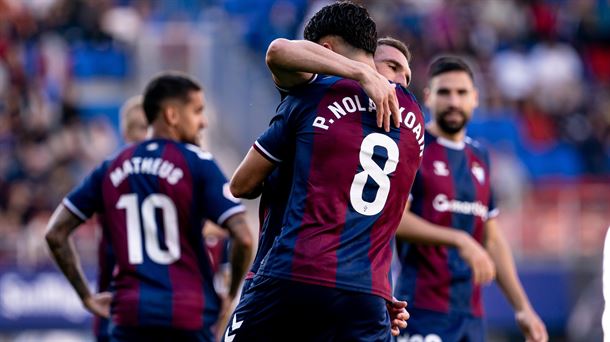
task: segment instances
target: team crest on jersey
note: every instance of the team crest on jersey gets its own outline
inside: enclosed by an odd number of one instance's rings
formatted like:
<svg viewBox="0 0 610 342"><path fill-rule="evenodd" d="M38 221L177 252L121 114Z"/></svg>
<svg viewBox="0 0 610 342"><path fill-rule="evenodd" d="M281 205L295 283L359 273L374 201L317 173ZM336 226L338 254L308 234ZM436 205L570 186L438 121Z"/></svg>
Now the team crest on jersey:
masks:
<svg viewBox="0 0 610 342"><path fill-rule="evenodd" d="M448 169L446 164L442 161L435 161L433 162L434 174L435 174L439 176L448 176L449 174L449 169Z"/></svg>
<svg viewBox="0 0 610 342"><path fill-rule="evenodd" d="M485 180L485 172L483 168L478 164L474 162L471 171L472 173L479 182L481 184L483 184Z"/></svg>

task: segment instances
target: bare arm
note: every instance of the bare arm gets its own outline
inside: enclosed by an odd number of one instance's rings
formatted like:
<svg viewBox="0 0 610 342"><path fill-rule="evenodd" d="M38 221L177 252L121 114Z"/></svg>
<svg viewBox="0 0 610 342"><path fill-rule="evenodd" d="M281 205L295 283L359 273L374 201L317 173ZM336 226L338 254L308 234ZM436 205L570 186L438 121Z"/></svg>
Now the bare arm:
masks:
<svg viewBox="0 0 610 342"><path fill-rule="evenodd" d="M276 166L253 148L250 148L246 156L234 173L230 182L230 190L233 195L238 198L245 198L250 199L258 197L262 189L263 182L269 174L273 171Z"/></svg>
<svg viewBox="0 0 610 342"><path fill-rule="evenodd" d="M227 220L223 225L229 230L232 239L230 255L231 271L231 279L229 287L229 296L231 299L236 297L241 283L250 265L253 248L253 238L244 213L240 213L234 215Z"/></svg>
<svg viewBox="0 0 610 342"><path fill-rule="evenodd" d="M374 70L369 66L364 63L353 60L336 53L331 50L316 43L304 40L289 40L281 38L274 40L269 46L266 55L266 62L273 75L274 80L278 86L288 88L305 83L316 73L338 76L359 81L365 77L367 73L372 73Z"/></svg>
<svg viewBox="0 0 610 342"><path fill-rule="evenodd" d="M515 311L516 319L521 329L525 335L528 341L547 341L548 337L546 329L543 323L533 309L518 277L512 253L504 235L499 228L496 220L492 218L486 221L485 225L485 229L487 236L486 248L491 256L497 268L497 282Z"/></svg>
<svg viewBox="0 0 610 342"><path fill-rule="evenodd" d="M383 125L387 132L391 115L395 124L398 128L401 120L394 86L389 83L387 78L378 73L374 68L364 63L350 59L318 44L304 40L289 40L278 38L271 43L266 54L266 62L272 73L275 83L281 88L290 88L307 82L316 73L337 76L358 81L377 107L377 122L379 127Z"/></svg>
<svg viewBox="0 0 610 342"><path fill-rule="evenodd" d="M480 244L464 231L437 225L429 222L423 219L409 211L407 206L397 230L396 236L401 239L416 243L456 247L459 251L460 255L470 266L473 272L473 279L475 283L487 283L494 279L495 273L495 268L490 257Z"/></svg>
<svg viewBox="0 0 610 342"><path fill-rule="evenodd" d="M109 304L111 299L109 294L103 294L100 296L93 296L85 279L80 261L74 247L73 242L70 236L73 232L82 222L79 218L62 205L59 205L53 214L48 225L45 237L53 258L63 273L77 293L84 305L90 312L105 317L109 317Z"/></svg>

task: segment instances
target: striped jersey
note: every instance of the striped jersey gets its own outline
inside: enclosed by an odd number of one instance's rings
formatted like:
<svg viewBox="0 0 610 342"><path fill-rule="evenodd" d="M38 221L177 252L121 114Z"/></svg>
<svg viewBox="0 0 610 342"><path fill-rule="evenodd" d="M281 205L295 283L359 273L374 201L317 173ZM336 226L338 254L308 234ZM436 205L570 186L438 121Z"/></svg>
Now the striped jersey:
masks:
<svg viewBox="0 0 610 342"><path fill-rule="evenodd" d="M270 249L261 262L258 274L347 290L368 293L392 299L390 266L392 257L391 242L405 206L410 188L422 158L424 136L423 117L416 99L405 89L397 85L396 91L403 120L399 129L393 126L389 133L377 127L374 105L356 81L330 76L318 75L309 84L291 89L278 108L278 117L255 143L254 148L274 163L291 162L293 166L289 193L281 228Z"/></svg>
<svg viewBox="0 0 610 342"><path fill-rule="evenodd" d="M162 139L154 139L127 147L115 157L102 163L75 189L63 200L64 205L83 221L95 213L99 213L105 234L109 237L116 260L116 269L113 275L112 286L114 293L111 311L112 321L119 326L160 326L191 330L207 329L216 321L220 307L220 301L213 287L213 273L201 233L204 220L209 219L220 225L233 215L246 209L229 193L227 181L210 154L193 145Z"/></svg>
<svg viewBox="0 0 610 342"><path fill-rule="evenodd" d="M497 215L490 185L489 157L486 151L476 142L466 137L465 142L457 143L440 137L435 137L426 131L426 151L412 189L411 212L434 224L464 231L473 236L478 242L483 243L484 224L487 219ZM430 310L443 313L457 313L470 314L478 317L482 316L481 289L473 284L471 270L467 263L460 257L456 248L443 246L420 245L397 241L397 248L402 269L397 282L395 297L407 299L410 307Z"/></svg>

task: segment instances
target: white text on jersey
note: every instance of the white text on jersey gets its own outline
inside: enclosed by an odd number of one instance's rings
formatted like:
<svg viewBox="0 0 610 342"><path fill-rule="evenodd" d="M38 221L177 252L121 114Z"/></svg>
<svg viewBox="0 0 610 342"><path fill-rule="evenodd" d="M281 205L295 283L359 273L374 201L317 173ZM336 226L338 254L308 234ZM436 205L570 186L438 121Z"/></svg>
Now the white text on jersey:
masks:
<svg viewBox="0 0 610 342"><path fill-rule="evenodd" d="M376 109L374 102L369 99L369 104L368 108L363 107L357 94L352 96L345 97L340 101L335 101L331 104L327 106L328 110L335 116L327 120L324 116L317 116L313 121L312 126L320 128L324 130L328 130L330 125L350 113L368 111L366 112L371 112ZM416 114L409 111L403 121L404 125L414 133L420 149L420 158L423 154L424 146L424 131L421 123L417 122ZM400 106L399 110L401 119L405 108Z"/></svg>
<svg viewBox="0 0 610 342"><path fill-rule="evenodd" d="M183 177L183 170L172 163L161 158L152 158L132 157L132 158L125 160L122 165L117 166L110 174L111 181L114 187L118 187L122 181L126 179L129 174L145 174L157 176L163 179L166 179L169 184L174 185Z"/></svg>
<svg viewBox="0 0 610 342"><path fill-rule="evenodd" d="M487 217L488 211L488 207L484 205L479 201L475 202L469 202L461 201L453 199L452 200L448 199L447 195L443 194L438 194L433 200L432 204L434 209L440 212L450 212L462 214L478 216L485 220Z"/></svg>

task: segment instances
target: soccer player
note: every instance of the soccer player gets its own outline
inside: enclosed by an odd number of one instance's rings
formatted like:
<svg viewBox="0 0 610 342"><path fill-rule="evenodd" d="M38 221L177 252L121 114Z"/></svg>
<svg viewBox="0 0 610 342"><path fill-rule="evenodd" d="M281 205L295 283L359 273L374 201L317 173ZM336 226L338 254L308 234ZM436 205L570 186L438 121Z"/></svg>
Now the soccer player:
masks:
<svg viewBox="0 0 610 342"><path fill-rule="evenodd" d="M199 131L205 127L203 92L198 84L185 75L166 73L153 79L146 87L143 104L147 119L152 127L152 139L125 148L115 157L104 162L89 175L80 186L73 190L56 209L50 221L46 238L55 260L78 294L86 309L95 314L105 317L112 315L111 341L149 340L214 341L210 328L217 320L221 307L228 309L228 302L235 297L249 261L252 245L252 238L245 220L244 207L229 194L227 181L210 154L199 149L196 145ZM108 293L92 294L86 283L70 237L71 233L94 213L99 213L110 238L117 265L113 277L114 291L112 296ZM207 218L228 229L232 237L232 275L228 298L223 303L214 290L209 261L202 239L201 226Z"/></svg>
<svg viewBox="0 0 610 342"><path fill-rule="evenodd" d="M122 138L126 143L131 144L140 142L146 139L148 127L142 104L142 96L138 95L130 98L124 103L119 112L120 130ZM98 292L106 292L110 290L111 279L113 270L115 266L115 259L107 230L103 230L98 249ZM103 317L95 315L94 318L94 334L98 342L102 342L109 341L108 329L109 325L109 320Z"/></svg>
<svg viewBox="0 0 610 342"><path fill-rule="evenodd" d="M410 211L406 210L397 232L398 238L408 240L397 244L402 270L397 282L395 296L408 299L411 317L408 326L398 341L424 340L449 342L454 341L485 341L485 336L481 298L481 285L496 279L514 310L517 322L528 341L544 341L548 340L546 328L532 307L517 276L510 249L496 221L497 210L491 195L489 156L482 146L465 136L465 127L478 103L478 97L471 68L459 58L442 56L430 65L428 86L425 90L425 104L430 110L432 120L426 129L426 151L411 192Z"/></svg>
<svg viewBox="0 0 610 342"><path fill-rule="evenodd" d="M144 111L142 103L143 100L141 94L130 98L124 103L120 110L120 128L121 134L125 142L129 144L141 142L147 138L148 128L149 128Z"/></svg>
<svg viewBox="0 0 610 342"><path fill-rule="evenodd" d="M257 141L233 176L230 189L237 197L250 196L258 192L262 182L278 165L292 164L292 175L289 186L290 195L279 235L262 261L249 289L244 295L225 334L225 341L261 341L390 340L390 327L385 302L392 300L390 282L391 240L407 198L408 191L419 163L423 146L423 119L416 101L403 87L390 87L397 98L404 121L387 132L380 128L373 113L374 105L358 82L339 77L297 71L292 60L276 61L274 52L278 44L292 44L284 40L272 42L267 55L267 61L277 84L286 93L271 126ZM305 31L305 38L347 56L346 67L357 66L371 71L383 91L390 83L374 71L373 53L376 45L375 25L364 8L349 3L341 2L323 8L309 22ZM294 321L307 328L294 335L290 323ZM308 63L309 58L295 61Z"/></svg>
<svg viewBox="0 0 610 342"><path fill-rule="evenodd" d="M411 83L411 71L409 63L411 59L411 53L405 44L401 41L391 37L379 38L377 42L377 48L375 52L374 58L376 69L377 71L391 81L401 85L406 88Z"/></svg>
<svg viewBox="0 0 610 342"><path fill-rule="evenodd" d="M291 163L285 161L274 170L263 182L259 207L259 216L260 222L259 241L256 256L244 283L242 293L246 292L263 259L281 230L282 222L290 193L290 188L293 172ZM285 62L291 60L295 68L309 67L318 74L324 70L333 75L343 74L347 78L352 78L356 80L369 70L354 72L358 67L349 67L354 62L318 44L306 41L288 41L278 40L288 44L274 45L272 59ZM378 39L374 59L376 68L385 78L406 87L411 80L411 71L409 65L411 55L405 44L400 41L390 37L386 37ZM406 302L394 301L388 308L391 314L392 322L392 334L398 335L398 327L406 327L406 322L400 322L407 319L408 315L404 309ZM317 66L311 62L318 60L315 56L324 56L325 63L320 62ZM328 61L334 58L337 63L333 63L330 67ZM301 65L302 61L308 61L305 65ZM280 91L282 97L287 93ZM402 311L406 314L398 316ZM276 116L271 123L278 119ZM330 68L336 66L335 71Z"/></svg>

